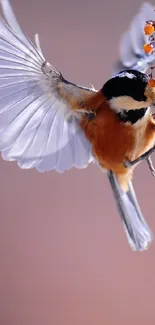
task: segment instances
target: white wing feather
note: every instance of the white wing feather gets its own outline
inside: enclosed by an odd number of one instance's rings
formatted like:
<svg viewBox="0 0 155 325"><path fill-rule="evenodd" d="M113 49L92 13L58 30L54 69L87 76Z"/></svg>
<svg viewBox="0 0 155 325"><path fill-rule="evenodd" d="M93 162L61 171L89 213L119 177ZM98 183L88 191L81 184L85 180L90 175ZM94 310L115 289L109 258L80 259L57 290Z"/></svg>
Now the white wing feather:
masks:
<svg viewBox="0 0 155 325"><path fill-rule="evenodd" d="M8 0L2 0L0 1L5 19L7 23L1 19L0 22L0 149L3 159L11 161L16 160L21 168L36 168L41 172L53 169L62 172L72 167L83 168L87 166L92 160L92 152L91 145L88 141L79 125L78 118L71 113L71 108L61 97L58 93L56 86L58 82L62 77L61 73L49 64L44 64L46 62L41 50L38 35L35 36L36 46L27 38L21 29L16 19ZM79 92L93 90L75 85L68 82L68 88L72 95L77 96ZM71 114L69 121L66 118L66 112Z"/></svg>

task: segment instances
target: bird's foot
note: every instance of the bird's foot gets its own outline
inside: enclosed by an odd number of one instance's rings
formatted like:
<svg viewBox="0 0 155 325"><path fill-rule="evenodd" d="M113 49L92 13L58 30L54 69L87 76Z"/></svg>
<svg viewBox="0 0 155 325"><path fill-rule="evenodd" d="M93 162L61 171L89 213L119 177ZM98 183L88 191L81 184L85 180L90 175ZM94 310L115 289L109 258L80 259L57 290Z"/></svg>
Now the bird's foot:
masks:
<svg viewBox="0 0 155 325"><path fill-rule="evenodd" d="M148 164L150 170L153 176L155 176L155 169L152 162L151 155L155 150L155 144L152 148L136 159L132 161L126 160L125 159L124 165L126 168L130 168L134 166L136 164L144 160L146 160Z"/></svg>

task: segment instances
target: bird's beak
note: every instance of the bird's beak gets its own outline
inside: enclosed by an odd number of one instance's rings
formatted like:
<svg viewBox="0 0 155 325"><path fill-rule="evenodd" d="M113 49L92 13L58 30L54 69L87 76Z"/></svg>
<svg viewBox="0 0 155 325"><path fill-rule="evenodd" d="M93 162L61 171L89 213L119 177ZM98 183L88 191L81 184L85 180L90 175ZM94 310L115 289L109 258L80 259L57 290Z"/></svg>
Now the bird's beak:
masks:
<svg viewBox="0 0 155 325"><path fill-rule="evenodd" d="M149 104L154 105L155 105L155 81L154 79L150 79L148 82L148 83L146 87L144 95L145 95Z"/></svg>

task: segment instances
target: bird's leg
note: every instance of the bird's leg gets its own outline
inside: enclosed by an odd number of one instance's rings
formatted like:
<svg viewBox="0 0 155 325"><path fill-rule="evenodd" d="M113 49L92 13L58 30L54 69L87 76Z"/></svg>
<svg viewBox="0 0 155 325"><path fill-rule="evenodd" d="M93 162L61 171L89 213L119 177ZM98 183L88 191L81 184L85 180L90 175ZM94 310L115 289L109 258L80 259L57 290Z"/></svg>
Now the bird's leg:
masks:
<svg viewBox="0 0 155 325"><path fill-rule="evenodd" d="M148 164L150 170L153 176L155 176L155 169L152 162L151 158L151 154L155 151L155 144L154 146L142 155L136 159L132 161L127 160L124 162L124 166L127 168L133 167L133 166L141 161L146 160Z"/></svg>

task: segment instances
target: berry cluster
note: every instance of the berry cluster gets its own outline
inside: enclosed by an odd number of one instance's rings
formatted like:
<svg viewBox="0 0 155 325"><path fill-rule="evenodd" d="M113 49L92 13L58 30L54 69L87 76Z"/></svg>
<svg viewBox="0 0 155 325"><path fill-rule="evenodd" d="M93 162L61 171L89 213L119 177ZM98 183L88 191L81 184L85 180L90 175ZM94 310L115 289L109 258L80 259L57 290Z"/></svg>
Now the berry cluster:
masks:
<svg viewBox="0 0 155 325"><path fill-rule="evenodd" d="M144 32L148 37L148 43L144 44L143 48L145 53L149 55L150 54L155 54L155 21L153 20L148 20L150 21L146 21L146 23L144 27ZM155 87L155 79L153 77L153 72L155 68L155 66L151 66L153 67L150 67L151 73L149 75L150 79L148 83L150 87Z"/></svg>
<svg viewBox="0 0 155 325"><path fill-rule="evenodd" d="M145 53L149 54L154 52L155 50L155 21L151 20L149 20L148 22L147 20L145 27L144 26L144 31L145 35L149 36L148 41L148 43L144 44L144 49Z"/></svg>

